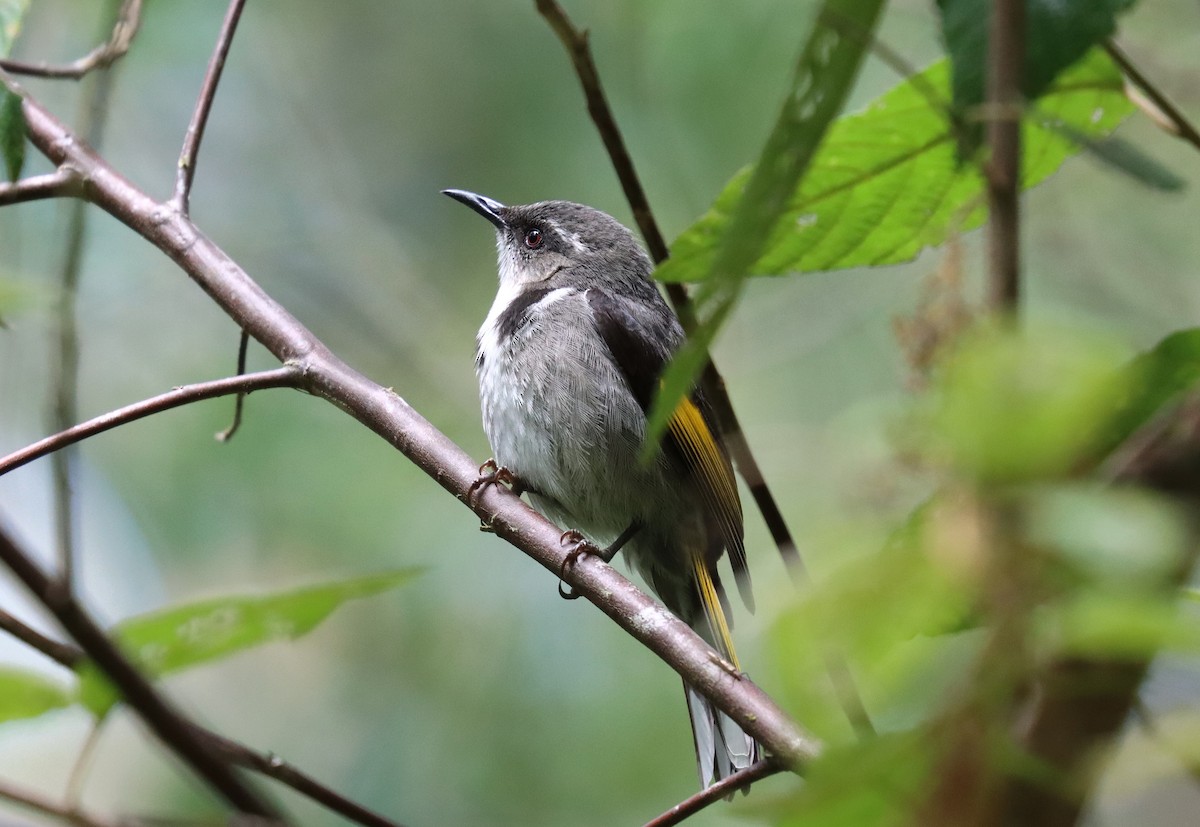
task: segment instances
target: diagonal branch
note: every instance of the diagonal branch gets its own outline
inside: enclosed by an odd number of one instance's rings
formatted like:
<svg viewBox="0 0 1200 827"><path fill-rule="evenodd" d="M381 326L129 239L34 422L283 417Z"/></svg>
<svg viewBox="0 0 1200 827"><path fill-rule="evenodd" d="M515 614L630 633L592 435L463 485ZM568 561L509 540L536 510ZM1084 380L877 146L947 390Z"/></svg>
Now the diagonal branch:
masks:
<svg viewBox="0 0 1200 827"><path fill-rule="evenodd" d="M195 734L190 723L162 696L158 693L107 636L77 601L73 594L49 576L0 527L0 559L50 612L117 688L128 705L135 710L148 727L218 793L241 812L279 821L273 809L255 792L205 743Z"/></svg>
<svg viewBox="0 0 1200 827"><path fill-rule="evenodd" d="M44 62L30 62L8 59L0 59L0 69L13 73L45 78L68 79L80 79L95 69L107 67L126 54L139 27L143 0L124 0L119 10L109 39L96 47L86 55L68 64L51 64Z"/></svg>
<svg viewBox="0 0 1200 827"><path fill-rule="evenodd" d="M229 762L274 779L355 823L369 827L399 827L396 823L337 793L291 765L273 753L262 753L189 721L197 737L210 745L214 752L225 757ZM0 611L0 628L65 667L74 669L87 659L85 653L77 647L48 638L6 612Z"/></svg>
<svg viewBox="0 0 1200 827"><path fill-rule="evenodd" d="M720 800L740 790L748 791L751 784L782 771L784 767L774 760L767 758L734 773L703 790L691 796L645 824L644 827L673 827Z"/></svg>
<svg viewBox="0 0 1200 827"><path fill-rule="evenodd" d="M0 459L0 476L34 460L98 434L151 415L185 405L217 397L271 388L299 386L301 379L298 369L288 366L275 369L184 386L160 395L146 399L101 415L31 444Z"/></svg>
<svg viewBox="0 0 1200 827"><path fill-rule="evenodd" d="M1133 87L1148 98L1153 107L1153 111L1147 111L1147 107L1134 100L1136 104L1163 128L1200 150L1200 131L1162 91L1137 68L1121 48L1114 41L1110 40L1104 44L1105 50L1117 65Z"/></svg>
<svg viewBox="0 0 1200 827"><path fill-rule="evenodd" d="M81 142L31 96L24 97L23 110L31 142L55 164L72 163L89 180L88 198L165 253L201 287L219 307L277 358L301 371L301 387L337 406L390 443L448 491L463 502L478 476L478 464L394 392L373 382L339 359L291 314L263 291L242 268L183 215L148 197ZM667 663L791 769L800 770L820 751L820 743L802 730L753 682L725 670L711 648L688 627L603 561L586 555L566 572L566 582ZM564 568L568 550L560 545L561 530L532 510L510 492L494 486L469 499L472 511L498 534L556 575Z"/></svg>
<svg viewBox="0 0 1200 827"><path fill-rule="evenodd" d="M184 215L188 214L190 193L194 179L197 156L228 53L245 4L245 0L231 0L216 44L207 69L201 91L187 129L178 164L175 189L171 204Z"/></svg>

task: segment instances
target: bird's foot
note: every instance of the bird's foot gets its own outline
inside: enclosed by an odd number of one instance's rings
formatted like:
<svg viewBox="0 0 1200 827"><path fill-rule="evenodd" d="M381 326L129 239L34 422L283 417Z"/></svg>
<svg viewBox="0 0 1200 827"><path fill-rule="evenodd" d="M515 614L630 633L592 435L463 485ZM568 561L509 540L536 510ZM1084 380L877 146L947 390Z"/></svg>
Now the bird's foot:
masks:
<svg viewBox="0 0 1200 827"><path fill-rule="evenodd" d="M571 529L563 533L560 538L560 544L572 546L571 550L566 554L560 567L559 575L560 581L558 588L559 594L563 599L573 600L578 598L580 594L564 584L565 573L584 555L593 555L605 558L604 551L599 548L585 537L581 532Z"/></svg>
<svg viewBox="0 0 1200 827"><path fill-rule="evenodd" d="M498 465L494 458L490 458L478 468L479 477L469 486L466 496L466 501L469 505L473 504L481 491L491 485L500 484L508 486L519 497L525 489L516 476L508 468Z"/></svg>

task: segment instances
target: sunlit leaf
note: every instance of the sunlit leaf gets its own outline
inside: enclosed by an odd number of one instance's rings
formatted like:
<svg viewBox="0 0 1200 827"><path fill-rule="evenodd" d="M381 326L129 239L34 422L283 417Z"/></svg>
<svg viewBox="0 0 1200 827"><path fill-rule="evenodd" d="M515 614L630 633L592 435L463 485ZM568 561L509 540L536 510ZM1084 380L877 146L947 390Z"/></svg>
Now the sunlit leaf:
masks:
<svg viewBox="0 0 1200 827"><path fill-rule="evenodd" d="M156 677L220 659L249 648L280 639L294 639L309 632L347 601L380 593L403 585L419 574L420 569L407 569L262 596L218 598L161 610L120 622L113 630L125 651L147 675ZM99 717L120 699L117 693L93 665L80 670L82 702Z"/></svg>
<svg viewBox="0 0 1200 827"><path fill-rule="evenodd" d="M0 722L35 717L52 710L68 706L74 701L73 695L59 685L35 673L10 667L0 667Z"/></svg>
<svg viewBox="0 0 1200 827"><path fill-rule="evenodd" d="M922 249L943 243L950 235L980 226L985 218L984 179L977 165L956 163L955 132L946 110L950 94L948 64L943 60L886 93L860 112L841 117L830 129L809 170L768 239L764 253L750 269L754 275L775 275L897 263L913 259ZM1024 122L1022 187L1029 188L1045 180L1068 158L1081 152L1079 144L1060 134L1063 124L1095 140L1110 133L1134 108L1124 96L1122 76L1104 53L1097 50L1066 72L1038 104L1038 119ZM717 241L726 230L748 179L749 170L742 170L728 183L705 215L683 233L672 245L671 258L655 271L662 281L698 282L709 276Z"/></svg>

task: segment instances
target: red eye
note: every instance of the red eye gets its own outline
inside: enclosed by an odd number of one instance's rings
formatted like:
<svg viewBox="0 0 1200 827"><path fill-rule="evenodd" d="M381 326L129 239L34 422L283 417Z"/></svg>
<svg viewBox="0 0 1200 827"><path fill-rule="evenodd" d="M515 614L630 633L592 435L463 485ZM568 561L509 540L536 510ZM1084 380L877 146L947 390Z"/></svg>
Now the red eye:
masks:
<svg viewBox="0 0 1200 827"><path fill-rule="evenodd" d="M536 249L541 247L544 242L543 233L537 229L531 229L527 231L524 239L526 246L530 249Z"/></svg>

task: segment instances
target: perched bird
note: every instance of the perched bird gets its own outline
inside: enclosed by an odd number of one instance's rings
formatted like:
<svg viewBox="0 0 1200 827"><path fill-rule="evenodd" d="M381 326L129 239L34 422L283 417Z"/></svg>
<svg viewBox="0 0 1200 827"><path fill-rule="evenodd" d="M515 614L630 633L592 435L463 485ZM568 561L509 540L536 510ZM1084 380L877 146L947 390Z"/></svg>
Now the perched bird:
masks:
<svg viewBox="0 0 1200 827"><path fill-rule="evenodd" d="M443 191L492 222L497 234L499 291L477 337L476 362L484 425L496 465L510 472L536 509L565 529L579 530L598 545L609 544L603 553L607 560L623 547L626 559L670 609L739 669L727 619L728 604L715 566L726 549L744 601L753 610L743 539L742 510L731 466L705 399L697 389L677 406L655 461L640 460L649 411L664 367L684 339L683 329L651 279L651 262L630 231L609 215L584 205L557 200L513 207L462 189ZM685 683L701 781L705 787L758 760L760 747L733 721Z"/></svg>

